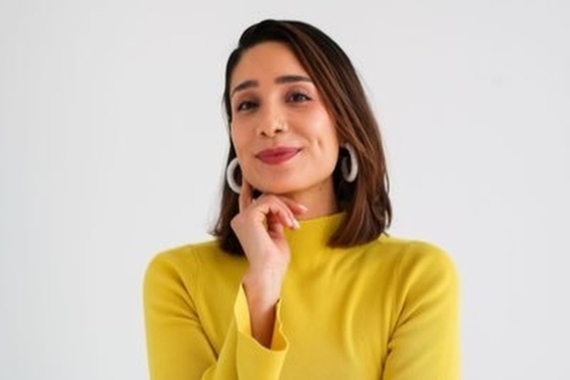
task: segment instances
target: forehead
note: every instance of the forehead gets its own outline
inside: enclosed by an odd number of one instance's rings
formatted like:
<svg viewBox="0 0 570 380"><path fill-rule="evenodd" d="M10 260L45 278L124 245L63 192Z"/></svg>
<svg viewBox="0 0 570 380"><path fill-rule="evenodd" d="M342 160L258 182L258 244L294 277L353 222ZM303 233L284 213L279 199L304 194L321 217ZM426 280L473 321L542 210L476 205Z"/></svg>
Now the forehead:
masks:
<svg viewBox="0 0 570 380"><path fill-rule="evenodd" d="M231 88L246 80L251 80L262 81L267 80L271 81L278 76L287 75L301 75L308 76L306 71L290 48L286 44L277 42L264 42L250 48L243 53L231 76Z"/></svg>

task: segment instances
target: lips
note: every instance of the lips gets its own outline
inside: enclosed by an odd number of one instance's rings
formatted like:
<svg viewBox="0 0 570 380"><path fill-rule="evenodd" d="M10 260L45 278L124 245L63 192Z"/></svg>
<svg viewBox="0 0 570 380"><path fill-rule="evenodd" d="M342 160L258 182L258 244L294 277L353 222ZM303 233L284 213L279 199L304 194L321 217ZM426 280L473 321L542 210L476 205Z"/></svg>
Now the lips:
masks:
<svg viewBox="0 0 570 380"><path fill-rule="evenodd" d="M273 165L277 165L285 162L294 157L300 150L299 148L289 147L279 147L277 148L267 149L260 152L256 154L256 157L266 164Z"/></svg>

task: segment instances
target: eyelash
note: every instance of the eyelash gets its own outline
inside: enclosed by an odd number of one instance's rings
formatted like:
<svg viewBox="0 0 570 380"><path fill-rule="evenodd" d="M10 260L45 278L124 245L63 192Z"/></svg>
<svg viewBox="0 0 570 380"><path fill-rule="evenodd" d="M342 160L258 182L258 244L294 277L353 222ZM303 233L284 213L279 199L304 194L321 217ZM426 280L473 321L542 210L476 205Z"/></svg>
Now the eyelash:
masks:
<svg viewBox="0 0 570 380"><path fill-rule="evenodd" d="M313 99L305 93L301 91L294 91L287 95L286 102L298 103L305 102ZM258 103L254 101L248 100L244 100L246 101L239 102L236 107L236 112L245 112L257 107ZM299 99L300 96L303 99Z"/></svg>
<svg viewBox="0 0 570 380"><path fill-rule="evenodd" d="M256 103L252 101L244 101L237 104L236 111L240 112L243 111L247 111L256 106Z"/></svg>
<svg viewBox="0 0 570 380"><path fill-rule="evenodd" d="M301 91L294 91L294 92L290 94L287 98L289 99L287 100L291 100L294 102L298 102L298 100L296 101L292 99L300 96L303 97L303 101L308 101L312 99L305 93Z"/></svg>

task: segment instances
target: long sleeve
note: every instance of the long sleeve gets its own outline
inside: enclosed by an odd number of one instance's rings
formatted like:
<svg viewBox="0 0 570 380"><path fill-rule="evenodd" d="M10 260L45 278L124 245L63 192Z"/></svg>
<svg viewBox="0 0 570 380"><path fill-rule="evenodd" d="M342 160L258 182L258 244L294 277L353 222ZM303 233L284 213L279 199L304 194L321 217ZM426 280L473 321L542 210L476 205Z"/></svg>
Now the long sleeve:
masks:
<svg viewBox="0 0 570 380"><path fill-rule="evenodd" d="M252 337L248 304L242 281L249 265L246 257L224 253L215 240L171 248L155 256L148 266L144 278L144 309L150 380L310 380L350 379L367 380L459 380L458 279L451 256L431 243L382 235L373 242L349 248L331 248L326 243L342 221L343 213L301 222L301 229L285 231L292 254L281 292L281 299L277 304L271 345L266 349Z"/></svg>
<svg viewBox="0 0 570 380"><path fill-rule="evenodd" d="M199 274L199 270L196 266L184 268L185 276L181 276L179 264L164 254L156 257L149 265L145 275L143 293L149 368L151 380L229 380L233 379L268 380L278 380L287 350L287 342L281 333L279 313L278 312L272 347L268 349L262 346L251 337L247 302L242 288L238 288L233 307L233 314L221 347L216 348L214 343L209 339L201 316L198 312L196 295L193 291L194 281L187 281L188 272L195 280Z"/></svg>
<svg viewBox="0 0 570 380"><path fill-rule="evenodd" d="M389 341L383 380L456 380L460 378L458 323L458 280L454 265L446 254L436 247L422 243L416 243L411 245L411 251L403 255L396 270L396 279L400 295L393 310L398 311L396 326Z"/></svg>

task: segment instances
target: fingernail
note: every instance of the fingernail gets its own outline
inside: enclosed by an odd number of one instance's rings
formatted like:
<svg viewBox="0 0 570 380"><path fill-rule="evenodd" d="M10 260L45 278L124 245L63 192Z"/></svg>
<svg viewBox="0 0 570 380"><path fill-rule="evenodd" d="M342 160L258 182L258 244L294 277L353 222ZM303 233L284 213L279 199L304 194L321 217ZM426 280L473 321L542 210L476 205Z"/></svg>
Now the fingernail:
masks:
<svg viewBox="0 0 570 380"><path fill-rule="evenodd" d="M293 228L295 229L299 229L300 227L300 225L297 219L293 218L291 218L291 223Z"/></svg>
<svg viewBox="0 0 570 380"><path fill-rule="evenodd" d="M305 205L298 203L300 204L298 204L301 209L303 209L303 211L307 211L308 209Z"/></svg>

